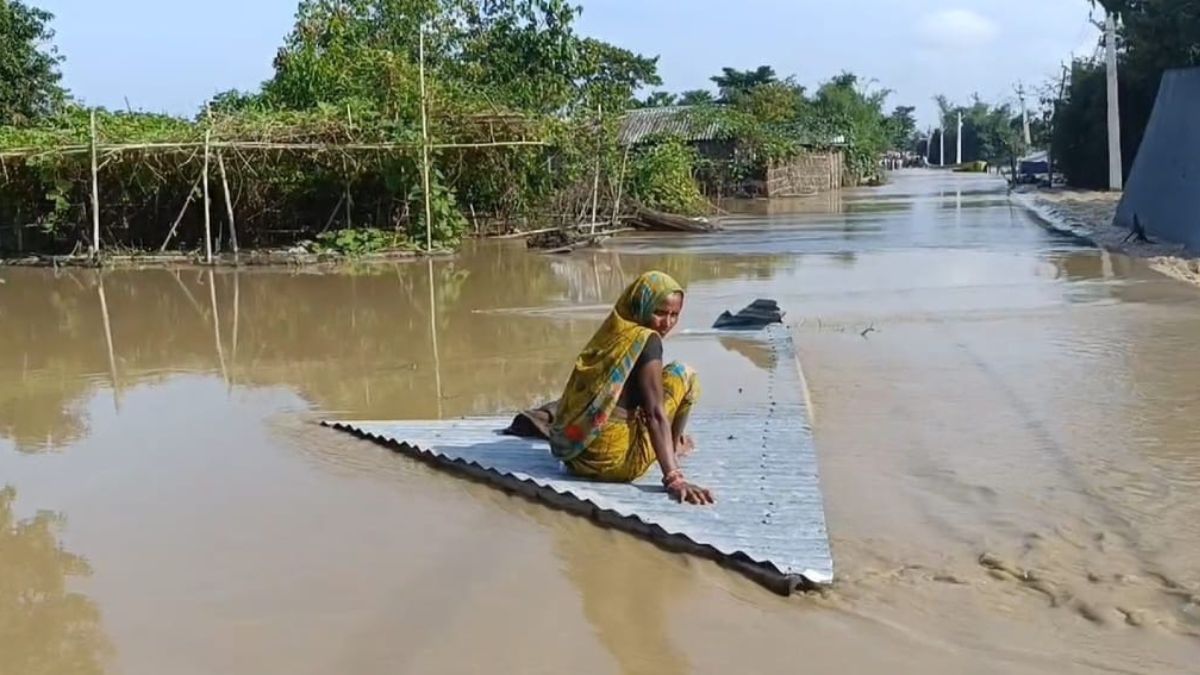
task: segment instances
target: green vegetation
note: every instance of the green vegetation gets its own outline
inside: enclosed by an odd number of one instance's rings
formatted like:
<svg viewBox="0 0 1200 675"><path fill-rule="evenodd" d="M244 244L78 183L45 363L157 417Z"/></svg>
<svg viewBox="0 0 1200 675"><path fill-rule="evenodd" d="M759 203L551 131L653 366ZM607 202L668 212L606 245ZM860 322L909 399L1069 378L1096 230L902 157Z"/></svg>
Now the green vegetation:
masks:
<svg viewBox="0 0 1200 675"><path fill-rule="evenodd" d="M643 147L632 163L631 182L631 194L642 203L653 208L686 215L698 215L709 211L708 202L700 192L695 176L700 159L696 150L677 140L669 138Z"/></svg>
<svg viewBox="0 0 1200 675"><path fill-rule="evenodd" d="M994 105L987 103L976 97L966 106L953 104L942 95L935 99L939 108L942 128L946 130L946 162L951 163L957 160L953 154L957 146L957 131L958 117L961 112L963 125L962 133L963 163L983 161L991 165L1012 167L1029 149L1024 143L1020 113L1006 104Z"/></svg>
<svg viewBox="0 0 1200 675"><path fill-rule="evenodd" d="M849 183L876 179L879 155L911 134L911 109L886 116L881 109L888 92L866 88L851 74L835 77L809 96L804 88L765 65L746 72L728 67L712 79L718 91L652 92L640 101L634 95L661 84L655 59L576 33L580 9L563 0L302 0L293 27L274 60L274 74L257 91L224 91L191 119L144 113L86 109L70 102L57 83L59 58L51 45L50 15L14 1L0 3L0 73L17 84L0 92L0 251L70 252L91 241L91 116L96 115L101 232L104 247L201 249L205 231L199 182L209 139L212 235L218 249L228 249L233 238L225 201L227 185L239 243L248 247L286 245L306 239L350 255L391 247L424 246L427 234L437 248L454 248L469 226L493 228L575 222L587 213L597 181L608 214L617 193L658 208L696 214L707 209L696 184L697 176L715 171L688 145L670 140L626 153L617 143L619 117L633 107L685 104L718 121L723 134L738 145L729 172L739 176L812 147L844 140ZM426 223L422 174L421 35L431 161L429 197L432 223Z"/></svg>
<svg viewBox="0 0 1200 675"><path fill-rule="evenodd" d="M1121 17L1118 29L1121 122L1124 175L1128 175L1151 114L1162 75L1165 69L1200 65L1200 0L1105 0L1097 3ZM1057 165L1072 186L1090 188L1107 188L1108 178L1105 66L1103 60L1083 59L1072 64L1064 98L1059 102L1054 116L1052 150Z"/></svg>
<svg viewBox="0 0 1200 675"><path fill-rule="evenodd" d="M55 33L48 27L54 16L46 11L30 7L19 0L0 0L0 125L23 125L52 112L64 101L65 93L58 82L62 79L58 69L61 59L52 46L47 47Z"/></svg>

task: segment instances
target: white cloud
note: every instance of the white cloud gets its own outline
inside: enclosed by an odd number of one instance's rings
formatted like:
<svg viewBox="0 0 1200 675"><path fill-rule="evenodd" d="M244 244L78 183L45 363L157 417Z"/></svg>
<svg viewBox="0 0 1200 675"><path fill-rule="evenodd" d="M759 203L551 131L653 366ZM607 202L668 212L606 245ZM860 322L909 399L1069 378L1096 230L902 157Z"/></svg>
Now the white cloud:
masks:
<svg viewBox="0 0 1200 675"><path fill-rule="evenodd" d="M920 20L917 27L919 36L927 46L943 49L958 49L984 46L992 42L1001 33L998 25L991 20L975 12L964 9L946 9L924 15Z"/></svg>

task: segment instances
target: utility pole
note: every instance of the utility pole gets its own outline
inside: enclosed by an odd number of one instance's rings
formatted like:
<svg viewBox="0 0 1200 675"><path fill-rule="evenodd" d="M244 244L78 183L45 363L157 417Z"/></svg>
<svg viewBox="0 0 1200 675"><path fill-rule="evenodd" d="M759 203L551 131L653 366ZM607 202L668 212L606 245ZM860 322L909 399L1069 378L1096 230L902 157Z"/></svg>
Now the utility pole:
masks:
<svg viewBox="0 0 1200 675"><path fill-rule="evenodd" d="M944 124L939 127L939 166L944 166L945 153L944 132Z"/></svg>
<svg viewBox="0 0 1200 675"><path fill-rule="evenodd" d="M1016 91L1020 103L1021 109L1024 145L1028 150L1032 145L1031 132L1028 114L1025 99L1025 91L1022 83L1018 83Z"/></svg>
<svg viewBox="0 0 1200 675"><path fill-rule="evenodd" d="M1071 72L1064 63L1062 66L1062 73L1057 97L1054 101L1051 115L1050 142L1047 149L1048 187L1053 187L1054 165L1054 138L1057 133L1058 116L1061 103L1065 94L1065 88L1068 77Z"/></svg>
<svg viewBox="0 0 1200 675"><path fill-rule="evenodd" d="M1107 112L1109 171L1109 190L1120 191L1123 187L1123 171L1121 145L1116 40L1116 24L1114 14L1106 11L1105 29L1107 96Z"/></svg>
<svg viewBox="0 0 1200 675"><path fill-rule="evenodd" d="M956 136L956 158L957 164L961 165L963 161L962 134L963 126L962 112L961 109L958 113Z"/></svg>

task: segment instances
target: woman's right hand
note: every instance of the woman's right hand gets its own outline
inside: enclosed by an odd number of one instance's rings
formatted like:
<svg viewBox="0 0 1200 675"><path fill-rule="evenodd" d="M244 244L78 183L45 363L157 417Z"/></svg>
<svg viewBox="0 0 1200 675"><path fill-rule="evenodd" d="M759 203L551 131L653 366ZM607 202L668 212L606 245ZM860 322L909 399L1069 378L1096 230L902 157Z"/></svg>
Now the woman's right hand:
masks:
<svg viewBox="0 0 1200 675"><path fill-rule="evenodd" d="M671 497L677 501L695 505L709 505L715 502L710 490L706 489L683 480L679 480L669 485L667 490Z"/></svg>

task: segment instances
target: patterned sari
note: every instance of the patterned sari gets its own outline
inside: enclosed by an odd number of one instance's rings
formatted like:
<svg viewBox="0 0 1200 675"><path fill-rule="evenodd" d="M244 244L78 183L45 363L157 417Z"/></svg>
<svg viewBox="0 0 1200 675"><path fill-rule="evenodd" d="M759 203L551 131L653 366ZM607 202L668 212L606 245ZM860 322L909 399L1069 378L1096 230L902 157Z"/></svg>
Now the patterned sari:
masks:
<svg viewBox="0 0 1200 675"><path fill-rule="evenodd" d="M550 432L551 449L574 473L601 480L630 481L645 473L655 460L648 431L640 415L619 415L618 401L647 342L653 333L649 326L654 313L673 293L682 293L682 287L666 273L653 271L642 274L622 293L613 310L580 354L556 410ZM664 368L664 403L670 418L685 410L694 402L698 389L693 371L673 362Z"/></svg>

